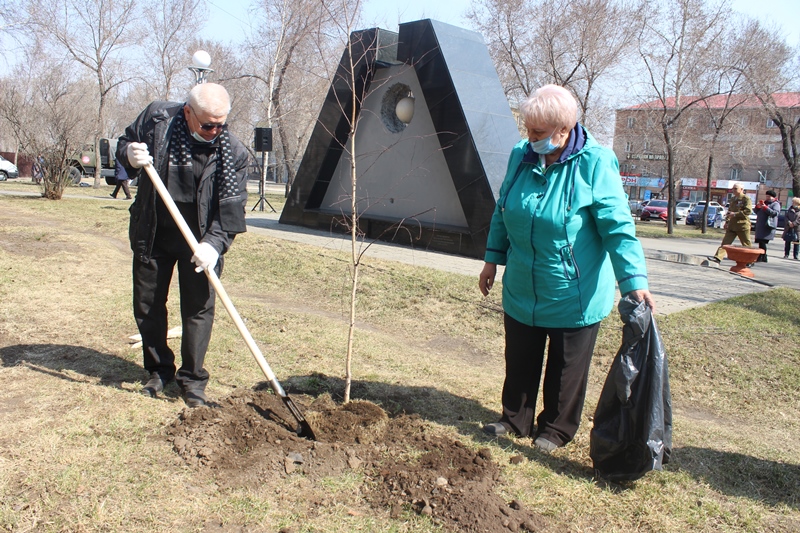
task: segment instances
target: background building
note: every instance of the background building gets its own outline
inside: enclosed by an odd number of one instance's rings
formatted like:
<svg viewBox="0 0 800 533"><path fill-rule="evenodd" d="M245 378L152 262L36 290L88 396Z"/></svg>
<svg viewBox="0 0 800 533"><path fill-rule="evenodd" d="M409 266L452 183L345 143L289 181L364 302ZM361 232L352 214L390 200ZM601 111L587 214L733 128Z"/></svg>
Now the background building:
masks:
<svg viewBox="0 0 800 533"><path fill-rule="evenodd" d="M709 158L722 113L728 113L719 129L713 154L710 199L724 204L732 194L730 188L733 182L742 182L747 194L754 200L763 197L766 190L772 189L778 192L781 203L785 205L792 194L792 178L782 152L781 135L775 124L768 116L759 100L752 96L738 94L726 102L726 96L711 97L703 101L695 97L696 104L686 108L671 132L674 139L675 180L677 184L677 200L705 201ZM674 115L675 99L668 99L665 107L659 100L617 110L613 148L620 162L620 170L625 188L632 200L644 200L656 197L667 198L669 194L667 183L667 151L662 128L662 115ZM797 121L800 116L800 92L773 94L774 100L783 113ZM694 97L686 97L681 103L684 108Z"/></svg>

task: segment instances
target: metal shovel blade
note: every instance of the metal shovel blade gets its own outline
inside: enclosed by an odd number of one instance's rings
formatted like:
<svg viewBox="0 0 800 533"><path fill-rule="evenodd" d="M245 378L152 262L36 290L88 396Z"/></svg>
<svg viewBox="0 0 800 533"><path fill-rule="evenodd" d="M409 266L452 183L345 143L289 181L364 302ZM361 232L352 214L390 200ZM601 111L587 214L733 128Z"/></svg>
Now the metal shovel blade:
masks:
<svg viewBox="0 0 800 533"><path fill-rule="evenodd" d="M290 411L299 424L296 430L297 435L312 440L317 440L315 435L310 425L292 400L288 395L282 397L283 402Z"/></svg>

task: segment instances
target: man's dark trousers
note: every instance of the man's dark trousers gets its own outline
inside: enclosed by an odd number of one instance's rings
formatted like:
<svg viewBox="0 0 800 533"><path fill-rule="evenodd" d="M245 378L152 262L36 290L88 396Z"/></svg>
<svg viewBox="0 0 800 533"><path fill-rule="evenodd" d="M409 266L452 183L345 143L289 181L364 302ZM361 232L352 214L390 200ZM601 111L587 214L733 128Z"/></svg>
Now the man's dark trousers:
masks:
<svg viewBox="0 0 800 533"><path fill-rule="evenodd" d="M191 262L192 252L184 238L176 228L159 227L150 259L145 262L133 259L133 288L134 316L142 338L145 369L150 373L157 372L165 383L174 377L182 390L204 390L210 374L203 367L214 319L215 294L204 272L195 272L196 265ZM181 348L182 364L175 374L175 357L166 340L168 327L166 302L172 276L176 263L179 279L182 331ZM221 275L223 259L221 256L215 268L216 274Z"/></svg>

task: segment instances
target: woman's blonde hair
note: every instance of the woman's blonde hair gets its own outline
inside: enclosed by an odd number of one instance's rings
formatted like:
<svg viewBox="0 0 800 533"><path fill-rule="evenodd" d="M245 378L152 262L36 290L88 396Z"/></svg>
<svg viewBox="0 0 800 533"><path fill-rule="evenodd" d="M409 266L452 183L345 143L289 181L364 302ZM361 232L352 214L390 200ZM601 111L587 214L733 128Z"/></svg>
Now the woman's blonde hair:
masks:
<svg viewBox="0 0 800 533"><path fill-rule="evenodd" d="M793 197L792 201L792 205L796 207L800 207L800 197Z"/></svg>
<svg viewBox="0 0 800 533"><path fill-rule="evenodd" d="M534 125L549 125L571 129L578 123L578 107L577 102L573 95L565 88L557 85L549 84L538 89L520 105L520 111L524 120L526 127Z"/></svg>

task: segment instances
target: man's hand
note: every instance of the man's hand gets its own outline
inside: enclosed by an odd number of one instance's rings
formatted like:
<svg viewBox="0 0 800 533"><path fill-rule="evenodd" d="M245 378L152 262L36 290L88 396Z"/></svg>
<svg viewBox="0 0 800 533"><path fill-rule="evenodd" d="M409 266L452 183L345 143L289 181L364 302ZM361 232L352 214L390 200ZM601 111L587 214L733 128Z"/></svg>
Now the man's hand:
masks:
<svg viewBox="0 0 800 533"><path fill-rule="evenodd" d="M197 266L195 270L197 273L207 269L213 269L218 261L219 254L210 244L201 242L198 247L191 260Z"/></svg>
<svg viewBox="0 0 800 533"><path fill-rule="evenodd" d="M140 168L148 164L153 164L153 158L149 153L147 145L144 143L138 143L134 142L128 144L126 151L127 158L130 165L135 168Z"/></svg>

